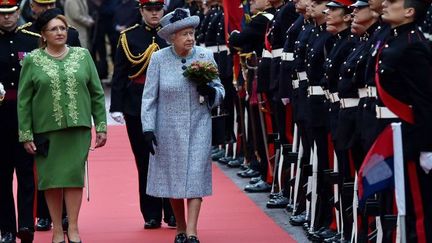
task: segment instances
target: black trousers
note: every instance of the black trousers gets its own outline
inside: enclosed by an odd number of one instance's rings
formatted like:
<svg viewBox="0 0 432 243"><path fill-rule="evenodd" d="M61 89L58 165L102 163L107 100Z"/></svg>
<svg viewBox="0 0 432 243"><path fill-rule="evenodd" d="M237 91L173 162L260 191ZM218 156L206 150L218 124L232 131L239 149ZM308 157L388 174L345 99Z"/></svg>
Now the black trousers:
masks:
<svg viewBox="0 0 432 243"><path fill-rule="evenodd" d="M139 187L140 209L143 216L146 222L152 219L154 219L159 222L162 220L162 208L164 212L164 218L167 219L173 215L172 209L169 200L165 198L159 198L151 196L146 193L147 176L148 172L149 160L149 152L143 149L144 147L144 138L142 130L142 125L140 117L125 114L125 118L128 135L129 139L135 159L136 164L138 172L139 182Z"/></svg>
<svg viewBox="0 0 432 243"><path fill-rule="evenodd" d="M4 131L2 134L2 138L0 141L0 222L0 230L2 233L7 232L17 233L17 224L13 191L13 175L15 170L18 184L17 194L18 224L18 228L26 227L33 228L34 224L34 217L33 213L35 193L34 170L33 172L34 161L33 156L29 155L24 149L22 144L18 142L17 135L7 134L10 132Z"/></svg>

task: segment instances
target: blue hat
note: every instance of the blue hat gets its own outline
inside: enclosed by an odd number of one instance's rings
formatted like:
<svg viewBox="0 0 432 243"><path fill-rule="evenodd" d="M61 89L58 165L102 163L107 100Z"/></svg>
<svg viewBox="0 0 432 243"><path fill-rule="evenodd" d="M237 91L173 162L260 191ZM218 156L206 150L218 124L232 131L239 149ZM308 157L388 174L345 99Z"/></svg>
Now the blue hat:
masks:
<svg viewBox="0 0 432 243"><path fill-rule="evenodd" d="M158 35L165 40L169 41L170 35L180 30L190 27L196 28L200 22L200 18L197 16L190 16L190 13L188 9L178 8L169 13L162 18L160 22L162 28L158 31Z"/></svg>

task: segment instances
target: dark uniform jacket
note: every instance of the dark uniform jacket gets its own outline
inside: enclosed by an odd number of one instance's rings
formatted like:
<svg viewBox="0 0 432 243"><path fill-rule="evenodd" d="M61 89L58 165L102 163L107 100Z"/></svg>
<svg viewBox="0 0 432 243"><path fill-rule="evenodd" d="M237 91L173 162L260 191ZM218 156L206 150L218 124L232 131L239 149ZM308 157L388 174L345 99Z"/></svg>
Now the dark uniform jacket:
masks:
<svg viewBox="0 0 432 243"><path fill-rule="evenodd" d="M283 53L288 53L287 58L282 58L280 74L279 83L279 87L278 91L279 93L279 97L284 98L292 98L293 89L292 84L292 80L297 79L297 74L294 70L294 55L295 44L304 23L304 18L301 14L292 25L288 29L286 32L286 37L283 48ZM293 55L292 59L288 60L288 54L289 56Z"/></svg>
<svg viewBox="0 0 432 243"><path fill-rule="evenodd" d="M319 86L321 85L325 70L323 65L326 58L332 49L335 39L330 33L326 31L326 25L324 24L315 27L315 32L311 35L308 43L309 45L309 51L306 58L306 71L309 82L309 86ZM310 95L308 101L310 112L308 119L308 125L315 127L327 126L328 104L325 99L325 95Z"/></svg>
<svg viewBox="0 0 432 243"><path fill-rule="evenodd" d="M286 39L287 31L293 24L297 20L298 14L295 10L295 6L292 2L288 2L275 12L274 18L271 22L271 24L267 38L270 43L271 49L272 51L283 48ZM270 72L270 80L269 89L277 99L281 99L280 98L278 90L279 88L280 72L280 67L281 57L273 56L272 61Z"/></svg>
<svg viewBox="0 0 432 243"><path fill-rule="evenodd" d="M122 32L117 49L113 76L112 80L111 103L110 112L122 112L129 115L136 116L140 116L141 112L141 103L147 67L146 61L149 61L152 53L152 50L155 51L153 43L158 45L159 49L161 49L167 46L167 42L158 36L157 32L161 27L152 28L144 24L142 25L136 25ZM130 59L133 56L141 56L140 60L133 64ZM148 55L143 54L148 50Z"/></svg>
<svg viewBox="0 0 432 243"><path fill-rule="evenodd" d="M385 105L394 113L400 117L403 122L402 131L406 155L412 159L418 159L418 152L425 151L432 151L432 81L431 76L432 58L432 54L428 43L416 24L410 23L391 29L389 36L384 43L380 44L377 56L378 64L376 71L378 75L379 81L377 80L386 92L400 102L411 107L414 120L414 124L411 124L397 112L402 108L400 106L396 107L389 106L389 103L381 97L383 93L379 92L379 105Z"/></svg>
<svg viewBox="0 0 432 243"><path fill-rule="evenodd" d="M212 6L208 11L201 21L197 31L196 40L197 45L201 45L205 44L206 36L206 35L208 32L208 28L213 17L217 16L218 14L221 10L219 6Z"/></svg>
<svg viewBox="0 0 432 243"><path fill-rule="evenodd" d="M229 41L230 45L235 48L240 49L242 53L247 53L255 51L258 57L261 57L264 44L265 31L269 22L273 17L273 14L266 11L260 12L253 16L252 15L251 22L244 26L241 32L234 32L230 34Z"/></svg>
<svg viewBox="0 0 432 243"><path fill-rule="evenodd" d="M19 27L11 32L7 32L0 29L0 65L3 69L0 73L0 81L3 85L6 93L5 99L0 103L0 134L2 134L2 138L0 141L5 142L9 142L14 140L18 143L18 132L17 109L17 92L22 62L25 55L38 47L39 34L25 30L21 27ZM10 135L9 139L5 139L8 133Z"/></svg>

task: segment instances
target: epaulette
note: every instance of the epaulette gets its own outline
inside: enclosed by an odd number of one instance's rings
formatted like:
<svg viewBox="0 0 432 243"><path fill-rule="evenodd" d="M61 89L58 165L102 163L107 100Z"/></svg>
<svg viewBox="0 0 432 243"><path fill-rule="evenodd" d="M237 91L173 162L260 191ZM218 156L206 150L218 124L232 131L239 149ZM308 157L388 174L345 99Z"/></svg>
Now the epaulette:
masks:
<svg viewBox="0 0 432 243"><path fill-rule="evenodd" d="M1 30L0 29L0 34L4 34L5 33Z"/></svg>
<svg viewBox="0 0 432 243"><path fill-rule="evenodd" d="M250 18L254 18L258 16L262 15L268 19L270 21L272 20L274 16L273 14L262 11L261 11L257 13L253 16Z"/></svg>
<svg viewBox="0 0 432 243"><path fill-rule="evenodd" d="M21 31L23 33L37 37L41 37L41 35L37 33L33 32L23 28L19 29L17 29L17 31Z"/></svg>
<svg viewBox="0 0 432 243"><path fill-rule="evenodd" d="M132 26L127 28L124 30L119 33L122 34L130 30L137 28L139 25L140 24L136 24Z"/></svg>
<svg viewBox="0 0 432 243"><path fill-rule="evenodd" d="M17 31L23 29L30 27L33 23L31 22L27 22L29 23L26 23L22 25L17 27Z"/></svg>
<svg viewBox="0 0 432 243"><path fill-rule="evenodd" d="M69 25L68 27L72 29L77 30L76 27Z"/></svg>

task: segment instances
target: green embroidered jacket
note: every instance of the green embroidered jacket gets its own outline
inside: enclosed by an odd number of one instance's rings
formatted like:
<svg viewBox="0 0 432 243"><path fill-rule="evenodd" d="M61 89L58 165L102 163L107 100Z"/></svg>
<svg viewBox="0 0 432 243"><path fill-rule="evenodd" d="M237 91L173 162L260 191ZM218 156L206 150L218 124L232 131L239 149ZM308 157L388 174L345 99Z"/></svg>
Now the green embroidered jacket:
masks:
<svg viewBox="0 0 432 243"><path fill-rule="evenodd" d="M93 61L91 56L87 49L76 47L70 47L69 51L61 61L50 56L42 49L36 49L26 56L23 61L18 91L18 103L19 137L20 142L33 141L33 133L40 133L64 129L70 127L75 127L82 126L92 128L92 118L97 132L106 132L107 127L106 122L106 116L104 92Z"/></svg>

